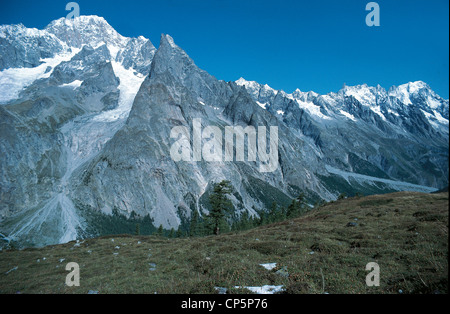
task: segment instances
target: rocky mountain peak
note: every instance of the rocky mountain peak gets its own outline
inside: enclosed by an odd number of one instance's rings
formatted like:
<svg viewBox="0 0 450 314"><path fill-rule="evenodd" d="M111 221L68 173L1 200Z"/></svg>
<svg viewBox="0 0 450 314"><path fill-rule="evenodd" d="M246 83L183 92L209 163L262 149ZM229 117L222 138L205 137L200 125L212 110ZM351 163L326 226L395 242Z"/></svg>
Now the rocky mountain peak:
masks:
<svg viewBox="0 0 450 314"><path fill-rule="evenodd" d="M185 64L194 64L193 60L187 55L185 51L175 44L174 40L170 35L162 34L160 40L160 44L158 49L155 55L154 63L157 64L156 70L164 71L170 69L176 71L180 71L179 67Z"/></svg>

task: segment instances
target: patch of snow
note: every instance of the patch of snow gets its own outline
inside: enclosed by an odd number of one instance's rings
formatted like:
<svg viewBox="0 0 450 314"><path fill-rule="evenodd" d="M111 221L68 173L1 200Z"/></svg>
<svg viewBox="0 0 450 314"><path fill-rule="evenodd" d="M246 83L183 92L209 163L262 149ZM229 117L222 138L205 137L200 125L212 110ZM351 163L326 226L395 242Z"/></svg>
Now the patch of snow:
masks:
<svg viewBox="0 0 450 314"><path fill-rule="evenodd" d="M114 45L107 45L109 51L112 59L115 60L116 60L116 58L120 50L120 48Z"/></svg>
<svg viewBox="0 0 450 314"><path fill-rule="evenodd" d="M201 98L199 96L197 100L198 102L199 103L204 106L207 105L203 102L205 101Z"/></svg>
<svg viewBox="0 0 450 314"><path fill-rule="evenodd" d="M433 113L428 112L422 109L421 110L422 112L425 116L430 124L436 129L440 127L440 125L447 125L449 124L449 120L445 119L438 111L434 110L433 109Z"/></svg>
<svg viewBox="0 0 450 314"><path fill-rule="evenodd" d="M401 85L389 92L389 96L395 97L399 99L404 105L409 105L413 103L410 100L410 94L408 90L407 84L402 84L404 85Z"/></svg>
<svg viewBox="0 0 450 314"><path fill-rule="evenodd" d="M298 99L296 99L294 100L298 103L299 107L304 109L310 113L312 115L321 119L328 120L332 120L332 118L323 114L321 111L321 107L314 104L315 103L309 102L305 102Z"/></svg>
<svg viewBox="0 0 450 314"><path fill-rule="evenodd" d="M436 117L432 114L422 109L421 110L423 114L424 114L428 121L434 128L438 128L439 126L437 122L437 121Z"/></svg>
<svg viewBox="0 0 450 314"><path fill-rule="evenodd" d="M387 120L386 118L381 111L380 107L379 106L375 107L376 106L371 106L370 109L375 113L378 115L385 121Z"/></svg>
<svg viewBox="0 0 450 314"><path fill-rule="evenodd" d="M396 111L391 110L393 109L387 108L387 112L390 114L392 114L396 116L400 116L399 115Z"/></svg>
<svg viewBox="0 0 450 314"><path fill-rule="evenodd" d="M449 120L443 117L442 116L438 111L434 110L433 111L434 115L437 120L441 123L443 124L447 124L447 125L449 124Z"/></svg>
<svg viewBox="0 0 450 314"><path fill-rule="evenodd" d="M340 109L340 113L349 119L354 120L352 121L357 121L357 119L351 114L345 111L341 110Z"/></svg>
<svg viewBox="0 0 450 314"><path fill-rule="evenodd" d="M438 108L441 104L441 102L435 97L431 95L428 95L426 101L428 107L434 110Z"/></svg>
<svg viewBox="0 0 450 314"><path fill-rule="evenodd" d="M60 87L71 87L72 89L76 89L80 87L83 82L84 81L76 80L70 83L60 85Z"/></svg>
<svg viewBox="0 0 450 314"><path fill-rule="evenodd" d="M51 74L54 68L62 62L70 60L75 54L79 52L79 49L72 49L72 53L65 53L51 58L41 59L42 64L33 68L8 68L0 72L0 104L5 104L12 100L17 99L19 96L20 92L37 80L43 78L48 78ZM50 71L46 72L48 68L52 68Z"/></svg>
<svg viewBox="0 0 450 314"><path fill-rule="evenodd" d="M374 94L369 86L365 84L361 85L346 87L345 86L343 90L346 96L352 96L357 100L363 105L368 105L377 103L376 102L376 95Z"/></svg>
<svg viewBox="0 0 450 314"><path fill-rule="evenodd" d="M271 270L275 268L277 264L278 263L268 263L264 264L258 264L268 270Z"/></svg>
<svg viewBox="0 0 450 314"><path fill-rule="evenodd" d="M261 108L266 109L267 103L262 103L258 101L255 102L261 107Z"/></svg>
<svg viewBox="0 0 450 314"><path fill-rule="evenodd" d="M119 103L117 108L102 113L93 118L93 121L112 122L121 119L126 119L130 112L136 95L141 85L145 79L145 76L140 74L134 75L135 71L132 69L125 69L119 62L111 61L115 75L120 79L120 84L118 88L120 90Z"/></svg>
<svg viewBox="0 0 450 314"><path fill-rule="evenodd" d="M263 286L235 286L236 289L243 288L247 289L257 294L274 294L285 290L283 285L278 286L270 285L265 285Z"/></svg>

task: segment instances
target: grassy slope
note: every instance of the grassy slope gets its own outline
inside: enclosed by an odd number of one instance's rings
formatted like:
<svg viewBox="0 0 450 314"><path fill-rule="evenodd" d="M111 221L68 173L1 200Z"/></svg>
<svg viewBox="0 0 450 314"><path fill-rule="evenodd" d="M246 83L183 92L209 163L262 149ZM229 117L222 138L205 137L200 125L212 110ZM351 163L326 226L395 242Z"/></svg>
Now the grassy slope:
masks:
<svg viewBox="0 0 450 314"><path fill-rule="evenodd" d="M152 236L118 236L89 239L77 246L75 242L38 249L12 250L0 252L0 293L86 293L91 290L107 293L216 293L214 286L228 287L241 286L284 285L288 293L398 293L399 289L406 293L448 293L448 193L428 194L401 192L397 193L348 199L327 204L302 217L242 232L199 238L169 239ZM69 262L76 262L80 265L81 287L65 287L66 270L65 265ZM380 267L380 287L367 287L365 283L366 272L365 267L368 262L377 262ZM286 266L290 276L286 278L263 268L258 264L276 262L278 266ZM231 292L249 292L242 289L231 289ZM156 263L156 270L150 270L150 263ZM350 222L356 222L357 226L346 226ZM16 265L17 269L5 274Z"/></svg>

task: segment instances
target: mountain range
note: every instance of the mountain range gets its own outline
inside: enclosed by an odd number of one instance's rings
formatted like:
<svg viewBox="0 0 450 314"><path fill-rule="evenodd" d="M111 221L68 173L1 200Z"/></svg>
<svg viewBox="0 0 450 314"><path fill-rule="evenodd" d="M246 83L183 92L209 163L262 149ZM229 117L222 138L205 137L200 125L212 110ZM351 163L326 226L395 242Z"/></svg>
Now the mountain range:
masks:
<svg viewBox="0 0 450 314"><path fill-rule="evenodd" d="M14 241L23 246L42 246L103 234L102 226L113 217L120 219L149 219L153 225L167 228L186 228L193 212L205 216L210 208L208 198L216 181L229 180L234 188L231 197L235 210L228 219L236 219L245 212L256 217L274 202L284 207L301 192L311 205L320 200L335 200L342 192L348 195L384 193L403 190L431 192L448 185L449 125L449 101L440 97L425 82L417 81L385 89L380 86L344 86L341 90L324 95L296 90L290 94L253 81L243 79L227 82L218 79L198 67L183 49L176 45L171 36L162 34L158 49L145 37L128 38L119 34L103 18L96 16L81 16L74 19L61 18L52 22L42 31L20 25L0 25L0 237L6 242ZM228 126L278 127L278 167L273 172L260 172L259 161L174 161L170 154L174 140L170 133L176 126L193 130L195 119L200 119L202 127L215 126L223 130Z"/></svg>

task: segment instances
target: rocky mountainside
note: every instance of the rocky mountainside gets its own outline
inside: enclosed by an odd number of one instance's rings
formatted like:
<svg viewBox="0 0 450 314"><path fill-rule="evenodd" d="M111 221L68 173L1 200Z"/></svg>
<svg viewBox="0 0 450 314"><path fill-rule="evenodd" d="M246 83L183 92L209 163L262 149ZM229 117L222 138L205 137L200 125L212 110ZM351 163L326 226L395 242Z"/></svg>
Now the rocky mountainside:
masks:
<svg viewBox="0 0 450 314"><path fill-rule="evenodd" d="M26 245L41 246L101 234L101 226L113 215L125 220L150 218L155 226L163 225L167 229L185 227L193 211L207 215L209 208L208 196L214 182L230 180L234 188L232 199L235 209L229 219L239 217L244 211L256 216L275 202L286 205L302 191L311 204L321 199L332 200L344 192L350 195L356 193L373 194L400 190L433 191L448 184L448 102L437 95L424 82L414 82L388 89L363 85L344 88L338 92L325 95L297 90L291 94L241 79L235 82L224 82L199 69L191 58L167 35L162 35L158 49L145 37L129 38L121 36L102 17L82 16L73 20L60 19L52 22L43 30L29 29L21 25L0 25L0 237ZM206 148L221 147L225 141L220 136L228 126L254 127L258 132L267 131L258 141L258 155L245 140L244 161L220 159L213 161L199 157L194 151L189 161L173 159L173 144L181 137L191 147L200 146L204 158L212 152ZM277 156L275 164L265 163L260 147ZM277 126L278 143L271 142L276 135L270 131ZM233 147L226 147L223 156L233 152ZM173 134L173 130L188 130L185 134ZM249 138L238 132L236 140ZM221 132L213 137L214 126ZM256 159L247 158L254 151ZM204 133L195 132L200 127Z"/></svg>
<svg viewBox="0 0 450 314"><path fill-rule="evenodd" d="M291 94L274 90L269 86L247 81L241 78L237 82L240 86L244 86L257 103L289 126L299 131L312 140L325 157L328 165L342 170L385 178L392 178L429 186L446 186L448 181L448 136L449 132L448 117L448 102L433 92L427 84L421 81L408 83L397 87L393 86L387 91L380 86L370 87L366 85L352 86L344 86L339 92L322 95L312 92L303 92L298 89Z"/></svg>

